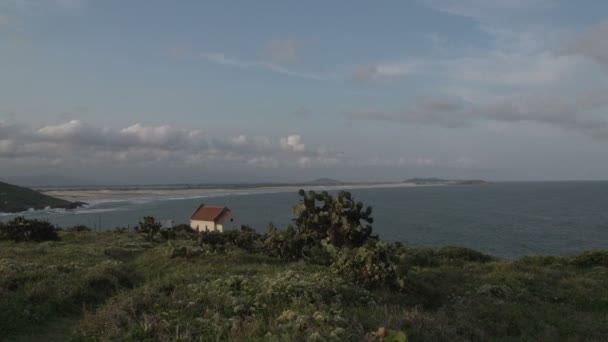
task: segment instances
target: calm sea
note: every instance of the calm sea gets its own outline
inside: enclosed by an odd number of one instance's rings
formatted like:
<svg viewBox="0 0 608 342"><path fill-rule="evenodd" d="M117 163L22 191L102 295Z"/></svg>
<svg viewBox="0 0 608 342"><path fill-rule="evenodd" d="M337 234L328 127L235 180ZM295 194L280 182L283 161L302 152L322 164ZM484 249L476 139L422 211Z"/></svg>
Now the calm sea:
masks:
<svg viewBox="0 0 608 342"><path fill-rule="evenodd" d="M588 249L608 249L608 182L507 182L485 185L422 186L418 187L352 190L355 198L374 208L374 232L384 240L399 241L411 246L434 246L457 245L470 247L499 257L514 258L524 255L572 255ZM24 215L31 218L45 219L61 226L80 224L108 229L118 226L134 226L143 216L152 215L160 219L170 219L177 223L187 222L192 212L202 203L228 206L243 224L248 224L262 232L266 230L269 221L280 227L286 227L292 218L290 207L298 202L299 198L296 192L230 195L193 199L175 199L151 198L145 200L105 202L71 212L52 211L30 212ZM3 215L0 219L4 221L11 219L12 215Z"/></svg>

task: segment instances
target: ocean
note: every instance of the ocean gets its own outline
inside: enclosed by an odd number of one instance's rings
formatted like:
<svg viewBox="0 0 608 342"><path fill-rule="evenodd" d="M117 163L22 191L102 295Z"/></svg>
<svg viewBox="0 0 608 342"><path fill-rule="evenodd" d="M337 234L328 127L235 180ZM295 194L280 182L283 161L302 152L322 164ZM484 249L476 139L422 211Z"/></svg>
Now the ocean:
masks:
<svg viewBox="0 0 608 342"><path fill-rule="evenodd" d="M527 255L573 255L589 249L608 249L608 182L590 182L502 182L486 185L458 185L355 189L351 191L357 200L373 207L374 233L384 240L401 242L412 247L437 247L450 245L465 246L496 256L509 259ZM289 208L299 202L297 191L272 190L267 193L252 191L213 193L206 197L186 198L155 196L144 198L110 198L73 211L51 210L22 213L26 217L47 220L62 227L83 224L96 229L108 230L118 226L134 226L144 216L151 215L160 220L172 220L176 223L187 223L192 212L202 203L228 206L243 224L248 224L260 232L266 231L269 221L280 227L287 227L293 217ZM0 221L11 220L15 215L2 214Z"/></svg>

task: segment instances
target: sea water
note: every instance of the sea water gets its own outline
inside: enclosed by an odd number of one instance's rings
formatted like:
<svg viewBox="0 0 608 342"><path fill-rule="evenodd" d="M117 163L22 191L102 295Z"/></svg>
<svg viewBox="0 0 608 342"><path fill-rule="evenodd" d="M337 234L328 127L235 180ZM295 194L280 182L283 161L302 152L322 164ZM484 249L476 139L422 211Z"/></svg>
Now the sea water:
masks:
<svg viewBox="0 0 608 342"><path fill-rule="evenodd" d="M374 231L380 238L391 241L400 241L410 246L436 247L450 245L466 246L486 253L505 258L514 258L525 255L572 255L588 249L608 249L608 182L502 182L486 185L462 185L359 189L352 190L355 199L373 207ZM62 227L83 224L93 228L106 230L119 226L134 227L143 216L151 215L160 220L172 220L176 223L187 223L192 212L201 204L228 206L243 224L248 224L260 232L265 232L270 221L280 228L287 226L294 217L289 208L300 200L297 192L259 193L219 194L201 198L143 198L128 200L103 201L74 211L54 210L30 212L21 215L31 218L48 220ZM2 214L0 221L11 220L15 215Z"/></svg>

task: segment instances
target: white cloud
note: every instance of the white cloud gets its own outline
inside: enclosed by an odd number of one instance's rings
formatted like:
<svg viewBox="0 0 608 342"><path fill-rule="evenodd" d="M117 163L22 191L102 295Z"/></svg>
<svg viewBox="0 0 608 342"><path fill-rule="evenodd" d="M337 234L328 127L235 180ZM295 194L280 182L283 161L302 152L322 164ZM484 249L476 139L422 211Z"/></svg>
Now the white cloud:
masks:
<svg viewBox="0 0 608 342"><path fill-rule="evenodd" d="M283 150L298 152L302 152L306 151L306 147L304 143L302 143L301 138L301 136L296 134L297 135L290 135L286 137L280 139L280 145Z"/></svg>
<svg viewBox="0 0 608 342"><path fill-rule="evenodd" d="M64 165L81 166L104 165L155 166L202 166L214 168L231 166L269 168L284 167L307 167L314 164L327 166L338 165L343 159L343 155L330 148L307 148L299 134L290 135L273 142L267 136L248 136L241 134L231 138L221 139L209 137L199 129L180 129L168 125L148 126L137 123L124 128L116 129L91 125L78 120L72 120L64 123L37 128L16 124L0 123L0 159L4 165L15 165L23 162L50 165L60 160Z"/></svg>
<svg viewBox="0 0 608 342"><path fill-rule="evenodd" d="M246 136L241 134L242 135L240 135L236 137L232 140L234 144L239 145L244 145L248 144L248 140Z"/></svg>

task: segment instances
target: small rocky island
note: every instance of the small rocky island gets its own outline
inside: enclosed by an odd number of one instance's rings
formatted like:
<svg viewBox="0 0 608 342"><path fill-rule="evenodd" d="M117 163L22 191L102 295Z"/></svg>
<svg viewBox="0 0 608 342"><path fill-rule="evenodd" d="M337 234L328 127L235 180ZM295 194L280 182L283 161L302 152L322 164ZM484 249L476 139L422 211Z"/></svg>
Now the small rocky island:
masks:
<svg viewBox="0 0 608 342"><path fill-rule="evenodd" d="M28 188L18 186L2 182L0 182L0 212L9 213L14 213L26 211L31 209L38 210L48 208L75 209L87 203L81 202L73 202L49 196Z"/></svg>

